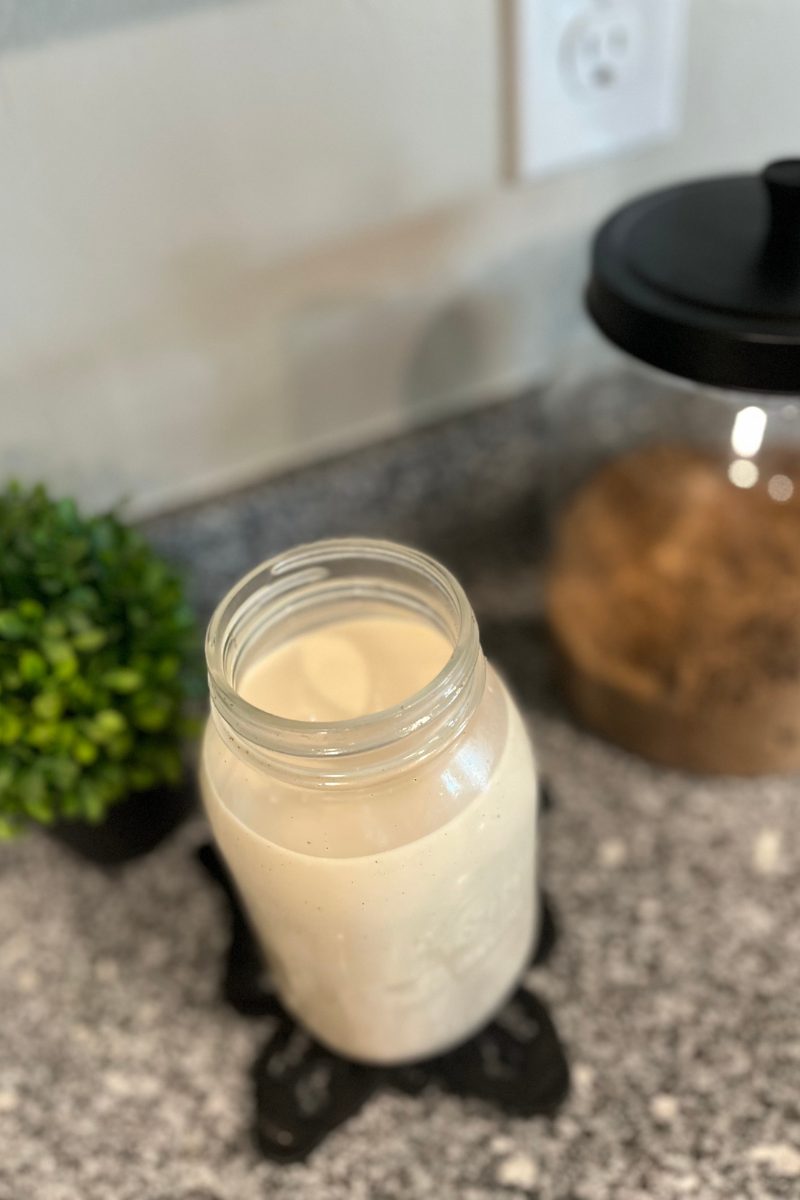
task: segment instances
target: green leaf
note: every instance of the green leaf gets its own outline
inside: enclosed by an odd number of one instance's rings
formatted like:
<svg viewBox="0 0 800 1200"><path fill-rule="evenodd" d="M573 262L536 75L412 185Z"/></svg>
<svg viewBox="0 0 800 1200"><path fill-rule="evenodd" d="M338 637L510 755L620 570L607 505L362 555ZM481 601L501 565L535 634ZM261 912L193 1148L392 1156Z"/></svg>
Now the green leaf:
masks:
<svg viewBox="0 0 800 1200"><path fill-rule="evenodd" d="M85 558L90 549L90 543L87 538L79 537L71 537L64 540L61 549L64 560L71 565L73 565Z"/></svg>
<svg viewBox="0 0 800 1200"><path fill-rule="evenodd" d="M92 741L102 744L123 733L127 727L127 722L123 714L113 709L106 709L97 714L86 732Z"/></svg>
<svg viewBox="0 0 800 1200"><path fill-rule="evenodd" d="M27 626L17 613L10 609L0 610L0 638L8 640L18 640L24 637L27 632Z"/></svg>
<svg viewBox="0 0 800 1200"><path fill-rule="evenodd" d="M19 790L26 812L37 820L43 820L52 819L52 811L48 809L46 802L47 792L47 785L42 771L36 768L32 768L23 774L19 783Z"/></svg>
<svg viewBox="0 0 800 1200"><path fill-rule="evenodd" d="M130 769L129 776L130 783L133 790L146 790L154 786L157 781L157 777L155 771L145 766L134 766Z"/></svg>
<svg viewBox="0 0 800 1200"><path fill-rule="evenodd" d="M95 589L87 586L79 586L71 590L69 594L69 602L77 608L90 611L97 608L99 604L99 596Z"/></svg>
<svg viewBox="0 0 800 1200"><path fill-rule="evenodd" d="M78 659L70 642L63 639L42 642L42 648L46 656L52 665L54 677L62 682L68 682L77 675L79 668Z"/></svg>
<svg viewBox="0 0 800 1200"><path fill-rule="evenodd" d="M55 637L51 638L46 638L42 643L42 649L49 662L55 665L61 662L72 660L74 657L74 651L70 642L62 637Z"/></svg>
<svg viewBox="0 0 800 1200"><path fill-rule="evenodd" d="M90 683L84 677L77 677L69 682L67 690L70 699L78 704L88 706L94 703L95 693Z"/></svg>
<svg viewBox="0 0 800 1200"><path fill-rule="evenodd" d="M164 748L159 755L159 764L164 779L171 784L175 784L179 783L183 775L183 762L179 750L174 747L170 748Z"/></svg>
<svg viewBox="0 0 800 1200"><path fill-rule="evenodd" d="M33 799L25 804L25 811L30 818L45 826L53 824L55 820L55 812L45 796L40 799Z"/></svg>
<svg viewBox="0 0 800 1200"><path fill-rule="evenodd" d="M21 736L23 729L23 723L19 717L13 712L4 707L0 707L0 744L5 745L11 745L18 741Z"/></svg>
<svg viewBox="0 0 800 1200"><path fill-rule="evenodd" d="M116 763L104 762L97 767L97 778L101 782L106 798L110 802L120 797L125 789L125 773L122 767Z"/></svg>
<svg viewBox="0 0 800 1200"><path fill-rule="evenodd" d="M90 823L99 823L104 817L106 808L101 787L94 781L86 780L81 783L78 792L82 816Z"/></svg>
<svg viewBox="0 0 800 1200"><path fill-rule="evenodd" d="M81 801L76 791L69 791L62 797L61 804L61 813L64 818L69 819L74 819L79 817L81 813Z"/></svg>
<svg viewBox="0 0 800 1200"><path fill-rule="evenodd" d="M5 841L11 840L19 835L22 829L22 823L17 815L5 814L0 811L0 840Z"/></svg>
<svg viewBox="0 0 800 1200"><path fill-rule="evenodd" d="M25 650L20 655L18 661L19 674L24 682L38 682L45 678L48 670L47 663L42 655L32 650Z"/></svg>
<svg viewBox="0 0 800 1200"><path fill-rule="evenodd" d="M175 608L173 615L173 622L176 628L182 630L190 630L194 625L194 615L188 605L182 604Z"/></svg>
<svg viewBox="0 0 800 1200"><path fill-rule="evenodd" d="M63 700L59 692L47 691L39 694L32 702L31 707L35 715L42 720L49 721L56 721L61 716L63 709Z"/></svg>
<svg viewBox="0 0 800 1200"><path fill-rule="evenodd" d="M145 629L151 622L150 613L144 605L138 604L132 604L128 606L127 613L128 619L131 625L138 630Z"/></svg>
<svg viewBox="0 0 800 1200"><path fill-rule="evenodd" d="M70 753L75 745L79 735L75 725L67 721L63 721L58 724L55 742L57 749L66 754Z"/></svg>
<svg viewBox="0 0 800 1200"><path fill-rule="evenodd" d="M107 635L105 631L97 628L92 628L78 633L73 636L73 644L78 651L86 653L93 653L101 649L106 643L107 639Z"/></svg>
<svg viewBox="0 0 800 1200"><path fill-rule="evenodd" d="M17 605L17 609L18 613L23 620L27 622L36 622L41 620L46 611L43 605L37 600L30 598L26 598Z"/></svg>
<svg viewBox="0 0 800 1200"><path fill-rule="evenodd" d="M68 682L75 677L79 669L79 664L77 658L73 658L64 660L55 665L53 673L55 678L60 682L64 683Z"/></svg>
<svg viewBox="0 0 800 1200"><path fill-rule="evenodd" d="M70 498L62 498L55 506L55 510L62 525L68 528L74 527L78 520L78 516L75 502Z"/></svg>
<svg viewBox="0 0 800 1200"><path fill-rule="evenodd" d="M39 585L42 591L52 597L60 595L64 590L65 585L61 579L55 578L46 578L44 572L40 572Z"/></svg>
<svg viewBox="0 0 800 1200"><path fill-rule="evenodd" d="M58 732L58 728L57 724L50 722L40 722L30 726L26 735L26 740L30 745L40 749L49 746L55 739Z"/></svg>
<svg viewBox="0 0 800 1200"><path fill-rule="evenodd" d="M180 669L180 660L178 656L174 654L165 654L159 660L156 669L156 674L159 680L163 682L169 682L177 676Z"/></svg>
<svg viewBox="0 0 800 1200"><path fill-rule="evenodd" d="M49 617L43 622L42 631L44 637L54 642L59 641L64 638L67 632L67 626L64 620L59 617Z"/></svg>
<svg viewBox="0 0 800 1200"><path fill-rule="evenodd" d="M81 765L88 766L92 765L96 761L99 752L97 746L87 738L78 738L75 743L72 749L73 756Z"/></svg>
<svg viewBox="0 0 800 1200"><path fill-rule="evenodd" d="M162 693L147 692L138 697L136 706L133 715L133 723L137 728L152 733L160 731L166 727L174 712L174 703L171 697Z"/></svg>
<svg viewBox="0 0 800 1200"><path fill-rule="evenodd" d="M60 791L64 792L73 787L79 777L81 768L74 760L64 757L48 758L45 768L46 773L53 784Z"/></svg>
<svg viewBox="0 0 800 1200"><path fill-rule="evenodd" d="M108 757L114 761L120 761L128 757L133 749L135 743L133 738L128 732L117 736L109 740L105 746L105 750Z"/></svg>
<svg viewBox="0 0 800 1200"><path fill-rule="evenodd" d="M95 523L92 529L91 537L94 550L100 555L109 554L117 539L117 534L112 521L108 518L102 518Z"/></svg>
<svg viewBox="0 0 800 1200"><path fill-rule="evenodd" d="M131 694L139 690L144 684L144 678L139 672L128 668L119 668L106 672L102 677L102 681L105 686L120 694Z"/></svg>
<svg viewBox="0 0 800 1200"><path fill-rule="evenodd" d="M206 724L206 719L196 716L181 717L178 727L183 737L189 740L197 740L201 736Z"/></svg>

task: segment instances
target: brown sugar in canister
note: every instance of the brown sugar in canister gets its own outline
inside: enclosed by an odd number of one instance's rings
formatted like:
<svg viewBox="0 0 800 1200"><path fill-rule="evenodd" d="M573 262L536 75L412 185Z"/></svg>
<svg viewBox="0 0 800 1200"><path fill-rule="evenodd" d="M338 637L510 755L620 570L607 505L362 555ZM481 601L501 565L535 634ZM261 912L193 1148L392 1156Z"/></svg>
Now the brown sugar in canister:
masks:
<svg viewBox="0 0 800 1200"><path fill-rule="evenodd" d="M800 770L800 493L787 482L797 476L798 460L762 465L758 484L749 488L734 487L727 477L727 462L703 452L674 445L657 445L630 452L599 471L575 493L559 519L548 575L546 605L567 696L578 717L594 731L630 750L666 765L702 772L749 775ZM767 485L785 474L782 486Z"/></svg>

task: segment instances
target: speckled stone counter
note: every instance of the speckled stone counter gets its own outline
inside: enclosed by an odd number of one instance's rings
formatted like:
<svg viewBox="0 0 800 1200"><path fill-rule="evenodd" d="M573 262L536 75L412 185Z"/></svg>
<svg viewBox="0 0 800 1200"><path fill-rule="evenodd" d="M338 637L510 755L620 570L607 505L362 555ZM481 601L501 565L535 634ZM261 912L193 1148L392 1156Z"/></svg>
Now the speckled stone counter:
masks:
<svg viewBox="0 0 800 1200"><path fill-rule="evenodd" d="M642 1200L646 1197L760 1198L800 1196L800 781L704 781L656 770L574 729L552 696L538 614L532 502L537 456L534 405L527 400L150 526L156 540L189 566L201 610L243 569L288 541L352 528L408 536L449 555L467 581L491 655L503 666L522 699L555 800L543 834L543 874L560 916L561 935L554 956L527 981L549 1003L572 1064L573 1092L556 1119L507 1119L482 1104L427 1091L417 1098L382 1092L300 1166L278 1167L260 1160L252 1146L249 1068L268 1031L268 1020L244 1020L218 1000L219 960L226 940L223 902L193 859L192 849L208 835L202 817L194 818L156 852L110 876L81 862L39 833L0 851L0 1200L523 1200ZM448 440L461 466L447 500ZM224 561L206 559L214 545L228 547Z"/></svg>

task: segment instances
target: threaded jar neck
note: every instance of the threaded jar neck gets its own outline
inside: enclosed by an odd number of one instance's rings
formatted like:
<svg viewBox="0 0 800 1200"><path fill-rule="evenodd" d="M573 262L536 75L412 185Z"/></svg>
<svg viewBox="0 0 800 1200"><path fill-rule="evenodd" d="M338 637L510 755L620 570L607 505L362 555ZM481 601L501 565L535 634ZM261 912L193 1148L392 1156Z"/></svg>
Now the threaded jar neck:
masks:
<svg viewBox="0 0 800 1200"><path fill-rule="evenodd" d="M449 571L423 553L386 541L352 538L301 545L270 560L250 572L223 599L211 619L205 643L213 718L224 741L245 761L268 772L322 786L335 786L398 770L432 757L463 730L483 695L486 674L476 621L463 589ZM321 723L298 721L267 713L244 700L237 690L246 672L260 659L290 639L310 630L349 617L356 609L360 615L413 614L438 628L452 644L452 654L440 673L422 689L389 709L348 720Z"/></svg>

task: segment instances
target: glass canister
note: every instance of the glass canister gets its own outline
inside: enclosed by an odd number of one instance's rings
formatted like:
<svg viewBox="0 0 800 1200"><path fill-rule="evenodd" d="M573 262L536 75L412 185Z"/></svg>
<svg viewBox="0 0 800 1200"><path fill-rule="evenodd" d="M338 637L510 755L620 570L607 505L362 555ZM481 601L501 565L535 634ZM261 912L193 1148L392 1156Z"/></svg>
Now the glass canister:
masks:
<svg viewBox="0 0 800 1200"><path fill-rule="evenodd" d="M212 710L204 741L200 784L214 835L236 882L287 1008L322 1042L347 1057L374 1063L395 1063L428 1057L458 1043L484 1024L514 988L529 961L536 922L535 854L537 813L535 764L525 725L502 681L483 657L474 616L462 588L446 569L419 552L386 542L354 539L305 545L263 564L240 582L219 605L208 628L207 649ZM446 637L450 650L445 666L426 686L391 707L342 721L300 721L268 713L242 697L248 673L272 654L314 631L342 628L342 622L388 619L422 621ZM329 678L335 689L349 668L344 659Z"/></svg>
<svg viewBox="0 0 800 1200"><path fill-rule="evenodd" d="M546 608L564 692L581 722L612 741L665 765L701 772L749 775L800 770L800 159L771 164L762 174L703 180L645 196L613 214L596 236L586 303L595 327L576 348L545 401L552 534L546 580Z"/></svg>

